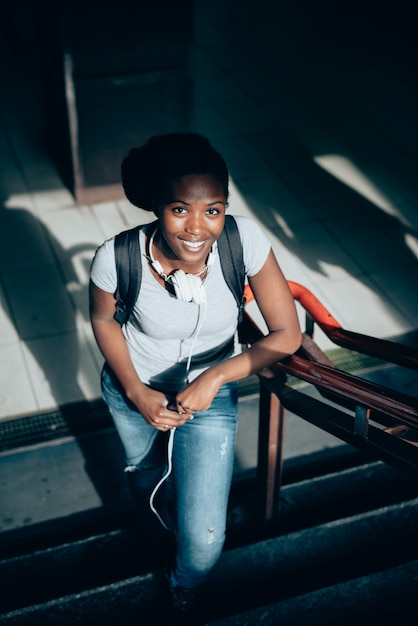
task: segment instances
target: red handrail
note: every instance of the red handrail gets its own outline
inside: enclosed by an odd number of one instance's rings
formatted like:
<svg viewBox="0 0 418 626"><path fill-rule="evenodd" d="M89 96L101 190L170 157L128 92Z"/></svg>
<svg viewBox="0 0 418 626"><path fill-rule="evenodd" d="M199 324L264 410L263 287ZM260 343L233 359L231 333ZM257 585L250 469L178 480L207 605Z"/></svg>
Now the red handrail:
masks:
<svg viewBox="0 0 418 626"><path fill-rule="evenodd" d="M295 300L297 300L330 340L337 345L357 352L412 369L418 370L418 350L392 341L380 339L344 329L340 324L310 290L296 282L288 281L289 287ZM246 302L250 302L255 298L248 284L245 289Z"/></svg>
<svg viewBox="0 0 418 626"><path fill-rule="evenodd" d="M341 324L337 321L318 299L317 299L315 295L306 288L298 283L292 281L288 281L288 284L295 300L299 301L300 303L320 327L328 330L328 332L335 328L342 328Z"/></svg>
<svg viewBox="0 0 418 626"><path fill-rule="evenodd" d="M260 516L262 527L278 522L280 493L283 465L283 450L285 414L289 411L361 450L370 453L372 458L378 458L418 478L417 432L418 428L418 399L337 369L332 362L313 341L313 323L317 323L329 339L336 344L357 352L376 357L384 361L418 370L418 350L389 341L375 338L345 330L309 290L300 284L288 281L293 296L306 311L307 321L302 347L296 354L276 363L260 375L259 443L257 477ZM260 339L264 334L246 310L240 335L250 344ZM294 388L289 382L288 376L295 377L312 385L319 391L321 398L317 399ZM251 302L254 298L249 286L245 289L246 302ZM272 377L274 371L285 376ZM332 406L321 399L332 400Z"/></svg>

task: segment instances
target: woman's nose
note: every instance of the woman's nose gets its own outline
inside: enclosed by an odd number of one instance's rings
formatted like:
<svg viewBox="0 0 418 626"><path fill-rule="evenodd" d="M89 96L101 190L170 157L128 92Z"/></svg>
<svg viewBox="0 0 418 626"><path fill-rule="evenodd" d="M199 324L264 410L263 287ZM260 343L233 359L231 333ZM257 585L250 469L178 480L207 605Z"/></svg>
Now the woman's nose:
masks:
<svg viewBox="0 0 418 626"><path fill-rule="evenodd" d="M202 232L203 228L203 221L201 217L199 216L189 216L188 221L187 219L185 230L190 233L196 235Z"/></svg>

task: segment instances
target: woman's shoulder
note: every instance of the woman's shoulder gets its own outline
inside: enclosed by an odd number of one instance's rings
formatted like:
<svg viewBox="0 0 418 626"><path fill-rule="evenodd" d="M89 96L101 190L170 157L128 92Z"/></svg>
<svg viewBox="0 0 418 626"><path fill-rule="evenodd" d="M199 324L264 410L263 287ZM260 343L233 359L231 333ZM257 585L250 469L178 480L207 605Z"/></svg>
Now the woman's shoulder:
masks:
<svg viewBox="0 0 418 626"><path fill-rule="evenodd" d="M256 223L254 219L250 217L241 215L234 215L230 214L235 220L239 228L239 229L244 228L248 228L255 223Z"/></svg>
<svg viewBox="0 0 418 626"><path fill-rule="evenodd" d="M103 247L107 249L114 248L116 238L126 233L133 232L137 231L140 237L146 236L147 232L151 227L155 227L156 221L155 221L144 224L142 224L125 229L113 235L105 240L99 247L99 248Z"/></svg>
<svg viewBox="0 0 418 626"><path fill-rule="evenodd" d="M265 262L271 248L271 242L259 223L253 218L245 216L234 216L239 231L242 244L245 269L247 276L254 276L261 268Z"/></svg>
<svg viewBox="0 0 418 626"><path fill-rule="evenodd" d="M269 239L260 225L254 218L246 216L238 215L233 215L237 225L243 244L247 241L262 241L269 244Z"/></svg>
<svg viewBox="0 0 418 626"><path fill-rule="evenodd" d="M122 231L108 238L101 243L96 250L93 260L93 265L102 264L110 264L114 265L115 261L115 242L117 237L125 232L138 230L139 236L139 242L142 249L143 244L148 228L155 222L152 222Z"/></svg>

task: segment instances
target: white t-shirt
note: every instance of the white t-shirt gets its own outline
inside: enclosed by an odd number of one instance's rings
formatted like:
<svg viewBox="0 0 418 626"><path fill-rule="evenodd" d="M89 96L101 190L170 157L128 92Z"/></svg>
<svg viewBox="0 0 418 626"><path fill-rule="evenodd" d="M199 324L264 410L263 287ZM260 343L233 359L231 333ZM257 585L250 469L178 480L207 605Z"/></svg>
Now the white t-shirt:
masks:
<svg viewBox="0 0 418 626"><path fill-rule="evenodd" d="M129 320L122 328L133 364L142 382L171 393L182 389L188 380L192 380L211 365L232 355L234 350L234 340L237 324L238 305L223 276L217 246L213 246L214 261L204 281L206 303L198 304L179 300L156 281L148 262L143 255L141 286L139 296ZM242 243L245 272L250 277L258 273L265 263L271 247L269 241L255 220L241 216L235 216ZM91 266L91 280L99 289L115 294L117 283L114 248L114 236L104 242L97 250ZM144 256L146 224L138 231L141 251ZM190 371L186 370L191 356ZM222 353L221 347L226 347L226 352ZM208 353L206 357L202 358L203 353Z"/></svg>

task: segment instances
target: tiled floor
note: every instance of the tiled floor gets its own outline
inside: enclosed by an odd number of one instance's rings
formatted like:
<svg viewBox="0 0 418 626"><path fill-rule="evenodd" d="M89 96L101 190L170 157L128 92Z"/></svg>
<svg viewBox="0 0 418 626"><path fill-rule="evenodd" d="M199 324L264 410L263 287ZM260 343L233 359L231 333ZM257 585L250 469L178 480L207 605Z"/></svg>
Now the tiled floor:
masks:
<svg viewBox="0 0 418 626"><path fill-rule="evenodd" d="M197 20L195 129L208 135L228 160L232 179L230 212L255 216L267 231L287 278L308 287L346 328L379 337L412 341L418 325L418 240L417 94L416 67L402 49L396 59L371 53L360 33L354 46L331 37L319 37L320 44L313 46L313 29L291 27L293 16L247 15L240 2L201 2ZM1 197L0 232L0 419L34 413L79 400L98 398L101 360L89 327L87 293L89 264L97 246L108 236L150 217L123 201L77 206L43 147L36 66L32 46L15 53L0 41L1 86L0 111L0 185ZM318 343L325 348L330 347L329 341L318 333Z"/></svg>

